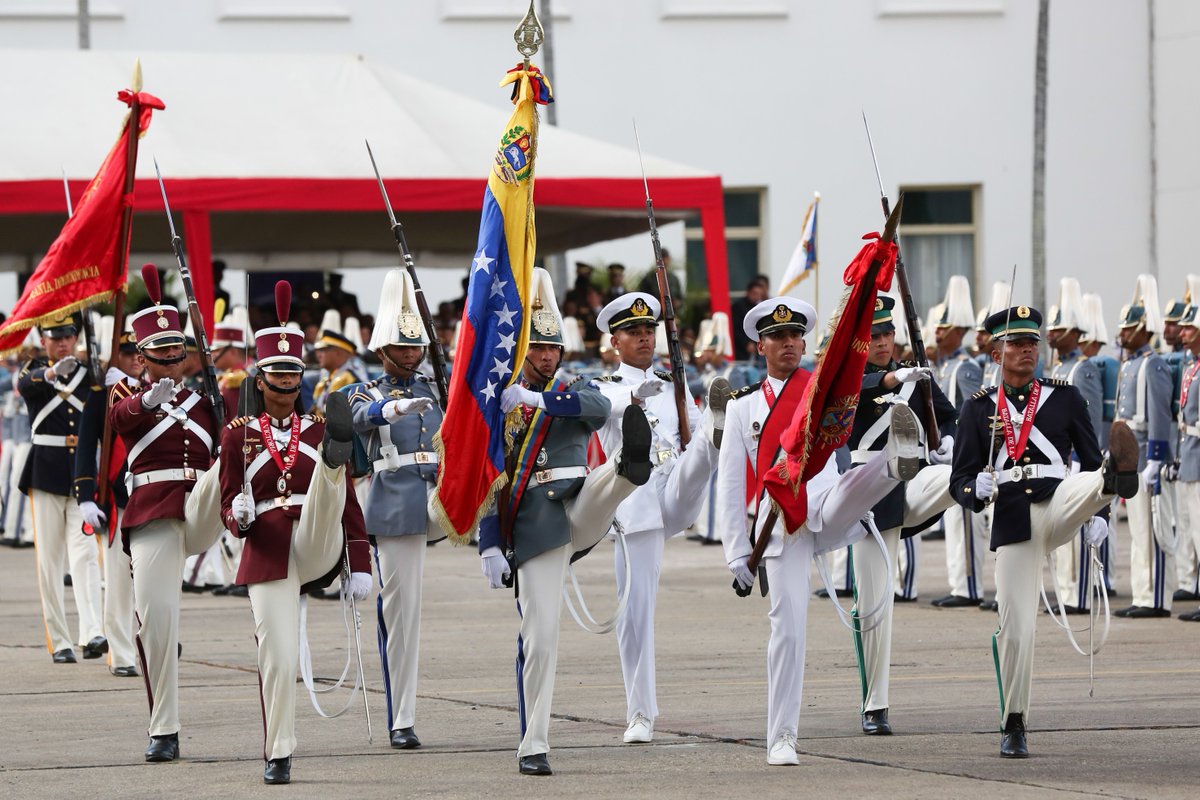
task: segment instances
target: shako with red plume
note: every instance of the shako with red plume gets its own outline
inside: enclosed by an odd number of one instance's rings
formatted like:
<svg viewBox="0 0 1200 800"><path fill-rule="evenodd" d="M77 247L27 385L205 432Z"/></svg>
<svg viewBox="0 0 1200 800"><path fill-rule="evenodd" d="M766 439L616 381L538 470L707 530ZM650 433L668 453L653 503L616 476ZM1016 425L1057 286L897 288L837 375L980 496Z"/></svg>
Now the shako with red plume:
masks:
<svg viewBox="0 0 1200 800"><path fill-rule="evenodd" d="M299 329L287 326L290 311L292 288L287 281L278 281L275 287L275 297L276 313L279 325L262 329L256 332L255 339L259 368L266 372L287 371L303 371L304 367L303 353L304 339L303 333Z"/></svg>
<svg viewBox="0 0 1200 800"><path fill-rule="evenodd" d="M129 322L139 349L150 349L184 344L184 334L178 309L162 303L162 294L158 270L153 264L147 263L142 268L142 277L149 298L153 305L131 316Z"/></svg>

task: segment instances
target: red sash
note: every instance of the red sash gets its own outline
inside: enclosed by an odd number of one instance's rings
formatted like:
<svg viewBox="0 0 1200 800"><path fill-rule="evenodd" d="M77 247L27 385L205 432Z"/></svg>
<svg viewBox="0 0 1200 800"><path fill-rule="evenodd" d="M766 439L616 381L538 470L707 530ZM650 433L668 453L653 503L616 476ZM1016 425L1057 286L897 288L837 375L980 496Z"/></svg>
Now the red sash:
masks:
<svg viewBox="0 0 1200 800"><path fill-rule="evenodd" d="M286 453L281 455L278 449L271 427L271 418L264 412L259 418L264 445L280 472L280 476L277 482L277 488L281 494L286 491L286 480L291 477L289 471L295 463L299 452L301 419L299 414L294 413Z"/></svg>
<svg viewBox="0 0 1200 800"><path fill-rule="evenodd" d="M764 490L764 482L782 451L781 438L784 432L792 422L799 407L812 373L799 367L786 382L771 407L764 422L759 440L755 469L755 489L754 502L758 502ZM795 493L786 492L782 498L775 498L779 503L789 530L798 529L807 518L807 501L806 488L802 483Z"/></svg>
<svg viewBox="0 0 1200 800"><path fill-rule="evenodd" d="M1003 387L998 388L999 399L997 404L998 414L1002 423L1006 449L1009 457L1015 465L1019 463L1019 459L1025 451L1039 401L1041 384L1034 379L1030 389L1028 402L1024 411L1021 431L1019 437L1015 432Z"/></svg>

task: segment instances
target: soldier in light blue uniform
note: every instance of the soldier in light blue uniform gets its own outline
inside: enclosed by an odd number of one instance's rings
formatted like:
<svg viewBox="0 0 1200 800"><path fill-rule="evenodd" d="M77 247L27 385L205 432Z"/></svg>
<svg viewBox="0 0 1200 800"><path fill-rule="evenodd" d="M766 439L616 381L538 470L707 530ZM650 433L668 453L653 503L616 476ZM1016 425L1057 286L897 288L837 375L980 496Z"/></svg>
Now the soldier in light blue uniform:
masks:
<svg viewBox="0 0 1200 800"><path fill-rule="evenodd" d="M427 510L428 496L435 484L438 460L432 441L443 419L434 382L417 371L429 341L417 310L413 285L405 270L393 269L386 274L369 348L380 356L385 376L353 387L349 394L355 429L364 442L373 473L364 511L367 532L373 544L380 589L377 601L378 640L386 694L391 747L410 750L421 746L414 725L418 666L423 563L428 540L445 538L439 526L430 524Z"/></svg>
<svg viewBox="0 0 1200 800"><path fill-rule="evenodd" d="M1196 555L1200 550L1200 326L1199 313L1200 292L1192 292L1192 299L1181 318L1182 340L1192 358L1183 375L1180 397L1178 468L1177 488L1180 516L1179 522L1181 563L1184 555L1190 555L1190 582L1188 571L1182 562L1179 567L1180 587L1172 598L1177 601L1192 601L1200 599L1200 585L1196 578ZM1200 622L1200 608L1178 615L1181 620Z"/></svg>
<svg viewBox="0 0 1200 800"><path fill-rule="evenodd" d="M1148 618L1169 616L1177 573L1171 548L1161 547L1154 530L1152 496L1160 490L1160 469L1171 461L1176 426L1172 416L1172 373L1164 360L1150 345L1152 337L1162 332L1163 323L1160 315L1156 280L1153 276L1140 275L1135 301L1122 310L1118 339L1127 356L1119 375L1116 413L1117 419L1127 422L1139 444L1139 468L1142 478L1138 493L1126 503L1131 540L1131 566L1132 605L1115 612L1118 617Z"/></svg>
<svg viewBox="0 0 1200 800"><path fill-rule="evenodd" d="M965 277L951 276L941 314L936 323L935 336L938 350L935 373L941 391L957 411L983 384L983 375L979 364L966 353L962 346L963 336L975 326L975 316L971 302L970 287ZM988 544L986 524L981 513L973 513L965 508L954 508L944 514L946 557L950 593L931 602L936 607L950 608L968 606L978 607L983 601L983 579L984 559Z"/></svg>
<svg viewBox="0 0 1200 800"><path fill-rule="evenodd" d="M589 552L607 533L619 504L650 477L651 428L642 409L632 405L624 413L623 446L604 464L591 471L587 465L588 441L608 420L612 406L593 381L563 376L559 371L563 354L562 323L548 272L535 268L529 345L520 380L505 389L500 405L507 415L506 428L515 431L505 457L511 484L498 501L498 513L486 516L478 528L482 570L492 588L500 588L515 569L520 629L517 652L517 690L522 739L517 752L520 774L550 775L548 739L563 593L569 564Z"/></svg>
<svg viewBox="0 0 1200 800"><path fill-rule="evenodd" d="M1085 323L1082 295L1078 281L1073 278L1063 278L1060 285L1059 304L1051 307L1047 323L1047 341L1059 357L1049 377L1071 385L1078 389L1086 404L1093 431L1099 431L1103 425L1103 383L1101 373L1080 348L1079 343ZM1087 614L1091 565L1083 530L1075 538L1055 551L1057 600L1067 614ZM1070 463L1071 474L1077 473L1080 468L1077 453ZM1102 558L1106 556L1110 546L1107 539L1100 545Z"/></svg>

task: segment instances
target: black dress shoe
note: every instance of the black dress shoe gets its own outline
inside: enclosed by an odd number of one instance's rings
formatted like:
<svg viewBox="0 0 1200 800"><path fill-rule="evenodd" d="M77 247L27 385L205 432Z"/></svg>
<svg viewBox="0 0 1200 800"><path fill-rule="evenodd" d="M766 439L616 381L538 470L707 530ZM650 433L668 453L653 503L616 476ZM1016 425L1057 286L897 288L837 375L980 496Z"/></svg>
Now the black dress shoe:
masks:
<svg viewBox="0 0 1200 800"><path fill-rule="evenodd" d="M119 677L138 677L139 673L136 667L131 665L116 667L111 670L112 675Z"/></svg>
<svg viewBox="0 0 1200 800"><path fill-rule="evenodd" d="M77 663L75 655L72 649L67 648L57 651L55 651L52 656L53 663L59 664L70 663Z"/></svg>
<svg viewBox="0 0 1200 800"><path fill-rule="evenodd" d="M186 593L203 593L205 590L202 585L194 584L185 581L181 583L181 590Z"/></svg>
<svg viewBox="0 0 1200 800"><path fill-rule="evenodd" d="M1177 589L1173 595L1173 601L1178 601L1187 602L1200 600L1200 594L1184 589Z"/></svg>
<svg viewBox="0 0 1200 800"><path fill-rule="evenodd" d="M519 773L525 775L535 775L540 776L553 774L549 764L547 754L543 753L524 756L519 758Z"/></svg>
<svg viewBox="0 0 1200 800"><path fill-rule="evenodd" d="M414 727L408 727L391 731L390 738L391 747L398 749L415 749L420 747L421 743L415 732Z"/></svg>
<svg viewBox="0 0 1200 800"><path fill-rule="evenodd" d="M888 718L888 708L871 710L864 713L862 717L862 729L864 734L871 735L892 735L892 731Z"/></svg>
<svg viewBox="0 0 1200 800"><path fill-rule="evenodd" d="M323 458L326 464L333 469L343 466L350 460L353 452L353 424L350 406L347 397L340 392L331 392L326 395L325 428L322 445Z"/></svg>
<svg viewBox="0 0 1200 800"><path fill-rule="evenodd" d="M68 573L64 574L63 585L66 587L73 587L73 580L72 576Z"/></svg>
<svg viewBox="0 0 1200 800"><path fill-rule="evenodd" d="M907 603L916 602L918 599L918 597L909 597L901 595L894 595L894 603Z"/></svg>
<svg viewBox="0 0 1200 800"><path fill-rule="evenodd" d="M1009 714L1002 735L1000 753L1003 758L1028 758L1029 754L1026 742L1026 734L1022 714Z"/></svg>
<svg viewBox="0 0 1200 800"><path fill-rule="evenodd" d="M244 585L235 585L230 588L229 596L244 597L248 597L248 586Z"/></svg>
<svg viewBox="0 0 1200 800"><path fill-rule="evenodd" d="M729 402L732 398L733 391L731 385L727 379L718 376L711 383L708 390L708 408L713 418L712 446L719 449L723 438L723 431L725 419L725 411Z"/></svg>
<svg viewBox="0 0 1200 800"><path fill-rule="evenodd" d="M952 594L933 600L931 606L942 608L952 608L972 606L979 606L979 600L957 595Z"/></svg>
<svg viewBox="0 0 1200 800"><path fill-rule="evenodd" d="M1153 607L1132 606L1116 612L1116 615L1126 618L1138 619L1145 618L1156 618L1171 617L1170 611L1166 609Z"/></svg>
<svg viewBox="0 0 1200 800"><path fill-rule="evenodd" d="M1059 606L1056 604L1046 611L1048 613L1054 615L1058 615L1062 613L1069 615L1081 615L1089 613L1087 609L1082 609L1078 607L1070 605Z"/></svg>
<svg viewBox="0 0 1200 800"><path fill-rule="evenodd" d="M1200 622L1200 609L1196 609L1196 610L1179 614L1178 619L1186 621Z"/></svg>
<svg viewBox="0 0 1200 800"><path fill-rule="evenodd" d="M616 472L631 483L640 486L649 481L653 466L650 460L650 450L652 442L652 430L642 408L634 404L629 404L623 413L622 430L622 449Z"/></svg>
<svg viewBox="0 0 1200 800"><path fill-rule="evenodd" d="M83 648L83 659L96 659L108 652L109 646L105 637L101 636L97 636L90 640Z"/></svg>
<svg viewBox="0 0 1200 800"><path fill-rule="evenodd" d="M994 599L990 600L981 600L979 603L980 610L995 612L998 612L998 601Z"/></svg>
<svg viewBox="0 0 1200 800"><path fill-rule="evenodd" d="M291 756L287 757L267 760L265 765L263 777L264 783L269 785L286 784L290 784L290 776ZM335 392L331 396L339 394Z"/></svg>
<svg viewBox="0 0 1200 800"><path fill-rule="evenodd" d="M1137 494L1140 477L1137 471L1139 456L1139 447L1136 438L1126 422L1118 420L1111 425L1109 443L1109 454L1104 460L1102 467L1103 486L1102 491L1107 494L1115 494L1128 500Z"/></svg>
<svg viewBox="0 0 1200 800"><path fill-rule="evenodd" d="M168 735L152 736L149 744L145 752L145 761L151 763L157 763L173 761L179 757L179 750L178 733Z"/></svg>
<svg viewBox="0 0 1200 800"><path fill-rule="evenodd" d="M215 596L224 596L229 594L233 587L230 583L229 585L219 586L212 590L212 594Z"/></svg>

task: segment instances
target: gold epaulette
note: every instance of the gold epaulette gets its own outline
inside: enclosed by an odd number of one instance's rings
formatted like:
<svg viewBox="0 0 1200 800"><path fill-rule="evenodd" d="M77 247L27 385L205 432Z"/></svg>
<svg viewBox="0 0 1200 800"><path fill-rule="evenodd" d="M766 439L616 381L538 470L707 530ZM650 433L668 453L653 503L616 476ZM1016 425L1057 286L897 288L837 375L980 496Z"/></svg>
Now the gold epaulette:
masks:
<svg viewBox="0 0 1200 800"><path fill-rule="evenodd" d="M355 383L359 382L356 376L352 373L348 371L343 371L332 377L325 390L331 392L336 391Z"/></svg>
<svg viewBox="0 0 1200 800"><path fill-rule="evenodd" d="M673 376L671 372L662 370L657 370L657 368L654 372L655 376L664 381L669 381L673 380Z"/></svg>
<svg viewBox="0 0 1200 800"><path fill-rule="evenodd" d="M1068 381L1054 378L1045 378L1038 381L1044 385L1058 387L1066 387L1071 385Z"/></svg>
<svg viewBox="0 0 1200 800"><path fill-rule="evenodd" d="M248 377L248 373L244 369L228 370L220 375L219 380L220 389L232 389L239 388Z"/></svg>
<svg viewBox="0 0 1200 800"><path fill-rule="evenodd" d="M602 375L592 379L599 382L622 382L624 377L614 374L609 375Z"/></svg>
<svg viewBox="0 0 1200 800"><path fill-rule="evenodd" d="M229 421L226 426L227 429L233 429L245 425L251 421L254 418L250 416L242 416Z"/></svg>
<svg viewBox="0 0 1200 800"><path fill-rule="evenodd" d="M135 391L134 387L130 386L124 379L110 386L109 397L111 402L131 396Z"/></svg>
<svg viewBox="0 0 1200 800"><path fill-rule="evenodd" d="M995 386L988 386L982 388L971 396L974 399L981 399L985 397L992 392L996 391L997 387Z"/></svg>
<svg viewBox="0 0 1200 800"><path fill-rule="evenodd" d="M763 381L759 381L750 385L746 386L731 393L731 399L735 399L746 396L760 389Z"/></svg>
<svg viewBox="0 0 1200 800"><path fill-rule="evenodd" d="M302 415L311 419L316 422L325 422L325 417L321 412L314 408L304 415Z"/></svg>

